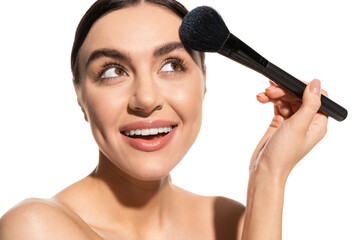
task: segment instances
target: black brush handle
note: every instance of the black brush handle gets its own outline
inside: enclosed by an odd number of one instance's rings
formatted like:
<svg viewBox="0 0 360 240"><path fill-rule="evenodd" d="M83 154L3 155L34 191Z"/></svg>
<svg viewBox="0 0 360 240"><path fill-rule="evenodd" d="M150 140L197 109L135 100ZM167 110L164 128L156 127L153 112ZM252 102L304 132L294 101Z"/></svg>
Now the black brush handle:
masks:
<svg viewBox="0 0 360 240"><path fill-rule="evenodd" d="M262 74L267 77L280 86L284 88L295 95L302 100L303 93L306 87L306 84L300 81L280 68L270 62L259 54L254 50L239 39L237 37L230 33L227 39L221 48L218 52L223 55L254 70ZM321 97L321 105L320 112L321 112L339 121L343 121L347 116L347 110L325 96L323 94Z"/></svg>
<svg viewBox="0 0 360 240"><path fill-rule="evenodd" d="M262 73L264 75L277 84L295 95L302 100L303 93L306 87L306 84L300 81L280 68L270 62L269 61L266 67ZM348 113L346 109L341 106L325 96L321 94L321 103L320 112L321 112L333 118L338 121L342 121L346 119Z"/></svg>

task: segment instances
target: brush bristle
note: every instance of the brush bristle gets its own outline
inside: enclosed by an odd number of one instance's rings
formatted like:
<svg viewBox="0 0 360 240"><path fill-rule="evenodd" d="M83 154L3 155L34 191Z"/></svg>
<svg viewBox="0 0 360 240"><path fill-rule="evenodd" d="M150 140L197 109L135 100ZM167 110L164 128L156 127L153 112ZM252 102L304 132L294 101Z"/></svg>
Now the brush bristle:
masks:
<svg viewBox="0 0 360 240"><path fill-rule="evenodd" d="M230 32L229 31L221 16L212 8L207 6L202 6L194 9L187 14L184 18L180 28L180 36L181 40L185 46L194 50L205 52L218 52L228 37Z"/></svg>

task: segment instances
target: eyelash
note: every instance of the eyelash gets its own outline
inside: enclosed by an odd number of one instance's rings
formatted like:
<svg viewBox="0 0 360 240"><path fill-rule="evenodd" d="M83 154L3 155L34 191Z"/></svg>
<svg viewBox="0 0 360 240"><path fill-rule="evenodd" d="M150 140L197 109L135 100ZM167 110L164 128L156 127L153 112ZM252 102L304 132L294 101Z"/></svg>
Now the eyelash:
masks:
<svg viewBox="0 0 360 240"><path fill-rule="evenodd" d="M112 68L119 68L126 72L127 72L126 68L122 67L119 63L113 62L105 62L96 73L96 77L95 80L101 82L109 78L101 78L102 75L108 70Z"/></svg>
<svg viewBox="0 0 360 240"><path fill-rule="evenodd" d="M100 83L109 78L102 78L101 76L108 70L115 67L115 68L119 68L126 72L127 74L127 72L126 68L122 67L121 64L114 62L105 62L95 74L96 76L95 80ZM168 58L162 63L161 68L163 68L166 64L171 63L175 63L179 65L180 67L179 73L180 72L185 72L187 71L187 67L183 59L177 58ZM175 72L171 72L172 74Z"/></svg>
<svg viewBox="0 0 360 240"><path fill-rule="evenodd" d="M187 67L186 64L185 64L183 59L177 58L169 58L167 59L163 62L161 66L163 66L160 68L163 68L166 64L171 63L175 63L179 65L180 67L179 73L180 72L185 72L187 71Z"/></svg>

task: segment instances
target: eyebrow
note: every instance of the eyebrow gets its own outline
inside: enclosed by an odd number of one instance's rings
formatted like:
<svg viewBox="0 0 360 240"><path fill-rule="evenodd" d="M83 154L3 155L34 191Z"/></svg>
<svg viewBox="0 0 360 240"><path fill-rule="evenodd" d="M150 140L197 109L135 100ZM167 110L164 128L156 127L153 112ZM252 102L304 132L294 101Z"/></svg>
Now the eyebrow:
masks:
<svg viewBox="0 0 360 240"><path fill-rule="evenodd" d="M120 60L129 62L131 61L130 57L129 57L124 53L115 49L103 48L99 49L92 52L86 64L86 69L93 62L98 59L103 57L107 57ZM163 56L164 55L176 50L181 49L185 49L184 45L180 42L172 42L162 45L154 50L153 55L155 57Z"/></svg>
<svg viewBox="0 0 360 240"><path fill-rule="evenodd" d="M166 44L165 44L157 48L154 52L153 56L157 57L160 56L167 54L175 50L181 49L185 49L184 45L180 42L171 42Z"/></svg>
<svg viewBox="0 0 360 240"><path fill-rule="evenodd" d="M130 61L130 58L125 54L119 51L114 49L102 48L103 49L99 49L92 52L86 64L86 68L88 68L89 65L96 60L103 57L107 57L115 59L117 59L125 61Z"/></svg>

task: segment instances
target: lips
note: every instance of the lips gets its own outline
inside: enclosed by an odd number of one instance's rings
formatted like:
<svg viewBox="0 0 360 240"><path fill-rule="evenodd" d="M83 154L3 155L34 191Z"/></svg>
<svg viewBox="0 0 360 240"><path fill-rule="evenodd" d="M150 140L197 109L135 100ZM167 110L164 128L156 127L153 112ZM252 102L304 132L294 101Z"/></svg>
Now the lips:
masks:
<svg viewBox="0 0 360 240"><path fill-rule="evenodd" d="M142 151L149 152L161 150L162 148L166 147L173 137L177 129L177 124L173 122L169 121L159 120L152 120L150 121L134 122L122 127L120 131L125 142L135 149Z"/></svg>

